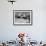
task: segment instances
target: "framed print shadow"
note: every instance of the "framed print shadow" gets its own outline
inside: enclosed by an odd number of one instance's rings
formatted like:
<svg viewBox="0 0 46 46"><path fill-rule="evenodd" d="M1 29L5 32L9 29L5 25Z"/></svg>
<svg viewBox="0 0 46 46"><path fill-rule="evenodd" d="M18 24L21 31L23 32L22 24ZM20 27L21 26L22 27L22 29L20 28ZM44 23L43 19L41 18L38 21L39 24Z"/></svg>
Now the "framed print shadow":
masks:
<svg viewBox="0 0 46 46"><path fill-rule="evenodd" d="M13 25L32 25L32 10L13 10Z"/></svg>

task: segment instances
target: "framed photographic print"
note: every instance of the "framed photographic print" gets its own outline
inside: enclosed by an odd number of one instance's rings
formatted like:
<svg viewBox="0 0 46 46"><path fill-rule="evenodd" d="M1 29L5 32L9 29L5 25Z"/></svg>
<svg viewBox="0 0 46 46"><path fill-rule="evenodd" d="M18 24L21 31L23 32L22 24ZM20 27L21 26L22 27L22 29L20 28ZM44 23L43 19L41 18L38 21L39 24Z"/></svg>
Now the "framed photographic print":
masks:
<svg viewBox="0 0 46 46"><path fill-rule="evenodd" d="M13 10L13 24L16 25L32 25L32 10Z"/></svg>

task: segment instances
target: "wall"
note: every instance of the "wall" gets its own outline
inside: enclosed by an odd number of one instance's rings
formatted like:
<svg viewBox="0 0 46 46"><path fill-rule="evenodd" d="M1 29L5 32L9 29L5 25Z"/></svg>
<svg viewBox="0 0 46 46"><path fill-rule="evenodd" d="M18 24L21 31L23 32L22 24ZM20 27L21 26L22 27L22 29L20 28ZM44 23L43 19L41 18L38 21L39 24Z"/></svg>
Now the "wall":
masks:
<svg viewBox="0 0 46 46"><path fill-rule="evenodd" d="M0 40L12 40L10 39L14 40L17 36L18 32L26 32L30 34L31 34L31 38L34 40L41 41L39 40L44 40L42 41L46 40L46 1L44 0L17 0L16 3L15 2L13 6L10 2L7 2L7 0L0 0ZM33 25L31 26L14 26L13 23L13 11L11 10L15 9L13 10L21 9L19 10L23 9L28 10L33 10Z"/></svg>

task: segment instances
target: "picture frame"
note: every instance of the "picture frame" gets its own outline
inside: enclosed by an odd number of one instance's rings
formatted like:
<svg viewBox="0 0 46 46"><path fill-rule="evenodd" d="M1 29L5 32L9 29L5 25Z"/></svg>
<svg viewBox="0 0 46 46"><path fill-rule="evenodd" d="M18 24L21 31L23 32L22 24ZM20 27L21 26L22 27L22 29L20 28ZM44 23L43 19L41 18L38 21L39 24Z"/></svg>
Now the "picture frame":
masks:
<svg viewBox="0 0 46 46"><path fill-rule="evenodd" d="M13 25L32 25L33 20L32 22L33 19L32 18L33 15L32 12L33 14L32 10L13 10Z"/></svg>

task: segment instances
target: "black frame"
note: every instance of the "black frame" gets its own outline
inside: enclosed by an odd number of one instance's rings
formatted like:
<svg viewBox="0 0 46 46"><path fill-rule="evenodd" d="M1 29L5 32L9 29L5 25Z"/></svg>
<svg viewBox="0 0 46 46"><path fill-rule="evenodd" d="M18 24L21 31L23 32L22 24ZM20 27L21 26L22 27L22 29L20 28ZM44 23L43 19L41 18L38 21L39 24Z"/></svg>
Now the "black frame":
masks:
<svg viewBox="0 0 46 46"><path fill-rule="evenodd" d="M32 25L33 23L33 11L31 10L13 10L13 25L19 25L17 26L21 25L19 26L24 25L22 26L28 25ZM14 15L15 11L30 11L31 13L31 24L15 24L14 21Z"/></svg>

